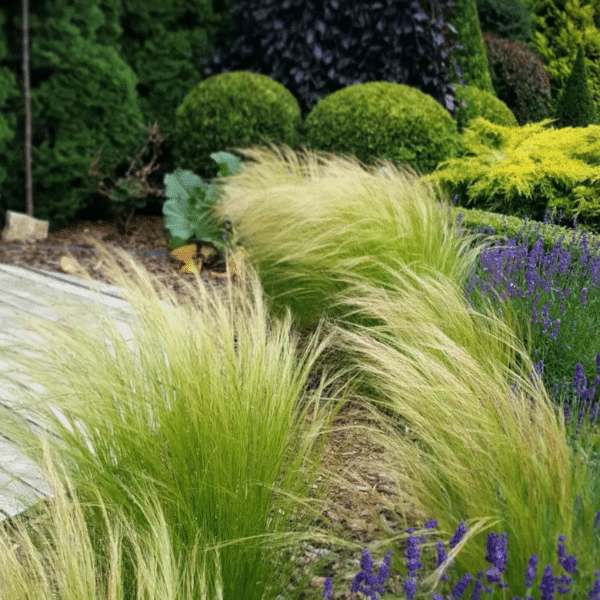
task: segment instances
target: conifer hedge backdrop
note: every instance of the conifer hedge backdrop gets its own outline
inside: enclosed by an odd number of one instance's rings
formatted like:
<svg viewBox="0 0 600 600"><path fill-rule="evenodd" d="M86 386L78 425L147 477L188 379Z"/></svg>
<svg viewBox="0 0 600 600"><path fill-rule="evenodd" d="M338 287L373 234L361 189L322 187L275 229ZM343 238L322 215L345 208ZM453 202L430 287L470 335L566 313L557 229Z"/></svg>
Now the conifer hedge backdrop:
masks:
<svg viewBox="0 0 600 600"><path fill-rule="evenodd" d="M493 33L528 47L532 57L541 61L553 88L549 112L554 115L580 47L584 56L590 94L597 107L600 100L600 20L594 1L551 0L363 0L349 3L338 0L162 0L38 0L29 8L34 216L50 221L51 230L73 217L106 217L108 199L98 191L98 183L88 175L91 159L101 150L99 170L115 179L123 176L131 160L148 142L146 127L158 121L164 139L159 169L149 183L161 188L163 175L176 169L176 109L195 86L212 74L241 69L268 75L286 87L298 100L304 116L321 98L343 87L367 81L393 81L421 89L454 115L454 90L465 83L496 94L489 71L489 50L483 42L482 33ZM24 212L23 109L21 50L21 0L5 0L0 8L0 227L7 209ZM149 209L160 215L160 199L149 197ZM510 95L503 101L514 114L519 98L511 105Z"/></svg>

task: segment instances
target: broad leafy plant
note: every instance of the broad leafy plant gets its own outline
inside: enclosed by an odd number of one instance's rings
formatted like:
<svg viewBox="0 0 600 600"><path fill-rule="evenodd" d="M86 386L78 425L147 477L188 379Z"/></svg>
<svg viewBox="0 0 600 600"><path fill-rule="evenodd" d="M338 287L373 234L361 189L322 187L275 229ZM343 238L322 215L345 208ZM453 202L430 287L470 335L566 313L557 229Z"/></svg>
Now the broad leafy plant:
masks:
<svg viewBox="0 0 600 600"><path fill-rule="evenodd" d="M211 209L220 194L217 183L207 184L197 175L189 170L176 169L174 173L168 174L164 177L165 194L168 199L163 206L164 224L169 233L169 250L181 247L191 241L211 242L220 253L224 251L227 232L226 224L221 222L212 215ZM237 157L225 152L219 152L209 155L219 166L217 177L225 177L238 173L241 169L241 162Z"/></svg>

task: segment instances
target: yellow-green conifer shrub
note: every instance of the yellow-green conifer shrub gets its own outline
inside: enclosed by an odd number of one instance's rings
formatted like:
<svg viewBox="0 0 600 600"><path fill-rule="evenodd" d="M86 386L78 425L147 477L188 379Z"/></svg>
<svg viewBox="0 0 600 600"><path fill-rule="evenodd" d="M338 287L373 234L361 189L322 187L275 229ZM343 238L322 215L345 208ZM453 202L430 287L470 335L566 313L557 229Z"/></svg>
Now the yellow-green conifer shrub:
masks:
<svg viewBox="0 0 600 600"><path fill-rule="evenodd" d="M456 93L456 98L457 110L455 116L458 128L461 133L470 121L477 117L482 117L493 123L509 127L515 127L519 125L515 116L505 103L498 99L495 95L474 86L469 86L463 87L457 86Z"/></svg>
<svg viewBox="0 0 600 600"><path fill-rule="evenodd" d="M600 126L591 125L585 128L546 129L552 118L518 128L496 125L480 117L471 122L463 135L463 142L466 152L462 158L449 160L439 165L438 169L423 179L441 184L443 190L451 197L457 193L459 205L521 217L543 220L546 209L558 211L562 209L565 218L571 220L577 215L580 224L593 228L600 226Z"/></svg>

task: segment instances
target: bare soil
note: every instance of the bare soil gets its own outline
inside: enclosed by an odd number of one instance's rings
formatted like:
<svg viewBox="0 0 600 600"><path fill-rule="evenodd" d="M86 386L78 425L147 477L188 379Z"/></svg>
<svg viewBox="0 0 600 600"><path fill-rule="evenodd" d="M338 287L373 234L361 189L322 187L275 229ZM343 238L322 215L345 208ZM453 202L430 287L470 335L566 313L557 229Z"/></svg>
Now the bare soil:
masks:
<svg viewBox="0 0 600 600"><path fill-rule="evenodd" d="M395 509L399 508L399 498L394 482L383 474L389 464L385 449L374 445L351 429L352 425L365 422L365 414L350 403L340 413L325 449L326 463L345 479L333 492L334 509L323 513L323 522L338 534L367 547L375 540L381 539L392 533L400 533ZM107 283L112 283L103 273L97 254L89 242L89 237L129 252L159 251L155 254L136 254L132 255L148 270L170 288L183 294L187 293L181 282L186 275L181 273L182 262L170 256L167 249L168 233L164 227L162 216L135 215L132 222L130 235L124 236L116 221L106 220L72 222L50 233L47 240L19 245L0 242L0 262L26 268L31 267L62 273L61 258L71 255L86 268L93 279ZM326 570L312 582L313 592L307 591L307 598L320 598L325 576L334 576L334 582L346 581L345 591L335 594L336 599L345 600L356 596L348 591L352 578L359 570L360 553L336 552ZM221 279L210 274L225 272L224 259L218 258L202 265L201 275L206 281L217 282ZM401 578L392 571L385 586L386 592L401 594ZM28 517L27 511L3 524L10 529L13 522L30 520L33 525L36 518ZM302 564L312 562L316 557L315 548L307 547ZM417 525L410 506L402 505L412 526ZM401 557L402 550L399 544L395 555Z"/></svg>

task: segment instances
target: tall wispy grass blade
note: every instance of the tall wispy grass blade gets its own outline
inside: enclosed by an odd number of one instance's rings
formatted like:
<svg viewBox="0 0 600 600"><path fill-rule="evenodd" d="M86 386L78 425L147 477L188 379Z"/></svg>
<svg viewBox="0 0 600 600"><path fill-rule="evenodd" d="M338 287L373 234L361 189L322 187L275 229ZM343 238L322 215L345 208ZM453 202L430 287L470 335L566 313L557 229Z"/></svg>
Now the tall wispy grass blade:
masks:
<svg viewBox="0 0 600 600"><path fill-rule="evenodd" d="M311 536L310 526L319 495L311 499L325 436L342 402L324 397L323 390L341 375L325 373L315 391L307 392L306 381L314 364L329 342L320 324L301 349L289 313L280 320L271 319L264 304L260 283L250 265L237 264L239 283L230 282L218 295L198 277L189 287L189 301L183 303L122 252L115 256L99 245L108 276L123 289L133 309L130 341L123 337L110 316L98 306L80 305L74 314L70 309L66 324L30 320L25 323L45 341L2 348L2 356L20 375L27 374L47 391L42 395L24 389L18 410L2 409L0 432L21 445L21 451L40 465L42 458L42 440L46 437L52 454L68 466L68 475L86 514L94 542L94 553L106 567L110 537L97 499L103 502L109 517L127 523L138 536L138 545L124 544L123 581L135 590L137 569L150 569L167 536L175 564L185 566L177 585L170 581L168 595L156 591L144 597L204 597L198 591L198 581L221 587L223 599L256 599L275 596L289 584L295 566L294 553L283 549L298 548L301 540ZM37 414L59 438L30 430L26 420L29 413ZM196 581L194 594L181 596L183 583ZM195 563L186 561L195 551L205 553ZM2 380L10 380L15 373L2 372ZM145 549L142 540L155 540Z"/></svg>
<svg viewBox="0 0 600 600"><path fill-rule="evenodd" d="M314 327L325 312L338 316L329 299L344 287L343 279L348 272L359 273L385 289L394 283L384 266L395 266L396 261L433 267L459 283L465 282L480 249L472 246L474 238L461 235L447 208L440 200L439 190L420 181L416 173L383 160L379 168L366 168L354 158L310 151L296 152L285 147L239 149L246 160L243 172L225 179L222 197L213 209L220 219L232 222L241 242L249 251L274 310L283 313L288 305L301 327Z"/></svg>
<svg viewBox="0 0 600 600"><path fill-rule="evenodd" d="M497 520L494 530L508 533L509 564L517 567L505 573L512 595L523 595L522 571L532 553L538 555L542 564L558 562L553 541L565 533L576 555L583 557L582 569L591 574L599 548L591 535L576 539L575 506L578 500L590 511L590 495L584 482L586 466L574 461L566 439L564 419L555 411L527 353L512 328L495 315L475 312L468 304L460 286L438 271L419 273L399 262L389 276L395 280L394 291L383 291L367 277L349 276L347 292L337 296L341 303L383 323L380 327L364 327L349 322L338 328L340 346L363 377L364 403L381 408L381 417L374 434L381 444L395 452L398 487L421 512L437 518L440 530L449 535L461 520L489 518ZM458 567L475 575L481 567L481 542L466 545L455 559Z"/></svg>

